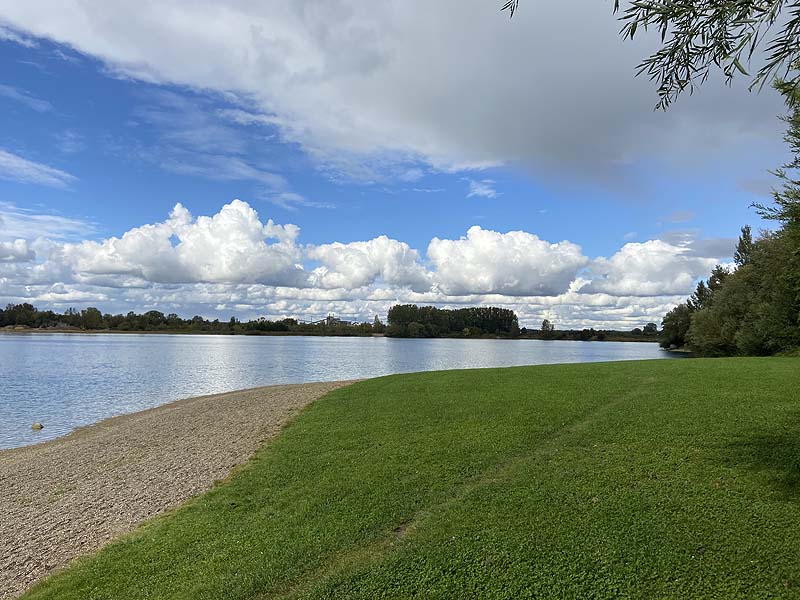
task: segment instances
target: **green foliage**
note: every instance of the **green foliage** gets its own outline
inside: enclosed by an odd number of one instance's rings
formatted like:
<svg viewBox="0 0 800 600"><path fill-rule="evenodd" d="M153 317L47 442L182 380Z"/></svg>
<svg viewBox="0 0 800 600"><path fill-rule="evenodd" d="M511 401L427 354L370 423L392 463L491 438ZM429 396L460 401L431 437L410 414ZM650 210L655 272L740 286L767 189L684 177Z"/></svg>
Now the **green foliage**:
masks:
<svg viewBox="0 0 800 600"><path fill-rule="evenodd" d="M521 328L519 337L527 339L561 340L566 341L606 341L629 342L650 342L657 341L657 334L645 334L641 328L637 327L629 331L587 328L581 329L561 329L544 332L540 329L533 329Z"/></svg>
<svg viewBox="0 0 800 600"><path fill-rule="evenodd" d="M800 59L800 0L634 0L620 14L622 39L633 39L640 31L655 30L660 36L661 46L639 64L637 75L644 74L657 83L660 108L667 108L682 91L690 91L707 80L712 70L720 69L729 83L737 75L749 76L747 66L754 57L763 58L763 63L752 78L751 88L770 84L775 76L787 78L786 85L795 89L800 82L800 72L794 70ZM519 7L519 0L507 0L502 8L513 15ZM620 0L614 0L614 13L620 12Z"/></svg>
<svg viewBox="0 0 800 600"><path fill-rule="evenodd" d="M698 311L710 305L713 293L711 289L706 285L705 281L700 281L697 285L696 290L688 300L687 305L691 311Z"/></svg>
<svg viewBox="0 0 800 600"><path fill-rule="evenodd" d="M487 335L515 336L519 334L518 319L514 312L508 309L492 307L475 307L450 310L427 306L410 305L395 305L388 311L388 324L386 335L392 337L432 338L437 337L463 337Z"/></svg>
<svg viewBox="0 0 800 600"><path fill-rule="evenodd" d="M660 345L665 348L683 348L686 344L686 338L691 322L691 314L693 310L689 304L685 303L677 306L667 313L662 322L662 335Z"/></svg>
<svg viewBox="0 0 800 600"><path fill-rule="evenodd" d="M701 282L687 304L680 305L665 317L663 346L681 346L681 338L691 350L701 356L764 355L781 353L800 345L800 253L789 232L785 229L749 242L747 251L740 253L739 266L734 272L728 273L718 265L707 283Z"/></svg>
<svg viewBox="0 0 800 600"><path fill-rule="evenodd" d="M64 330L97 330L127 332L143 331L148 332L229 334L259 335L264 334L332 335L339 336L367 336L383 332L385 328L376 315L374 323L354 323L330 317L311 323L301 323L294 319L269 320L264 317L242 323L235 316L223 323L218 320L209 321L199 315L186 320L173 313L165 316L162 312L153 309L141 315L131 311L125 315L102 314L97 308L90 307L80 312L70 308L61 315L52 311L41 311L29 304L9 305L4 310L0 308L0 327L19 326L30 328Z"/></svg>
<svg viewBox="0 0 800 600"><path fill-rule="evenodd" d="M734 254L734 261L737 266L741 267L750 263L752 258L753 250L753 243L750 225L746 225L741 230L741 234L738 241L736 250Z"/></svg>
<svg viewBox="0 0 800 600"><path fill-rule="evenodd" d="M668 360L426 373L378 378L338 390L310 407L225 483L41 583L25 597L29 600L124 600L157 599L216 600L429 598L433 599L638 598L796 598L800 579L800 478L797 468L800 445L800 369L795 358L705 360Z"/></svg>

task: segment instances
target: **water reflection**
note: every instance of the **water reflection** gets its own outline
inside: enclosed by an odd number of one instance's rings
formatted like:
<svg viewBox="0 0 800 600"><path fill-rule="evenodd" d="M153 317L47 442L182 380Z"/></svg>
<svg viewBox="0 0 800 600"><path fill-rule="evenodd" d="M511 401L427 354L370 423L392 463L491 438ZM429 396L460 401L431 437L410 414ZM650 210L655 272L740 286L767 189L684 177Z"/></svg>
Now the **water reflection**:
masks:
<svg viewBox="0 0 800 600"><path fill-rule="evenodd" d="M26 335L0 335L0 449L28 444L65 434L76 427L119 414L141 410L181 398L264 385L359 378L414 371L509 366L535 364L623 360L671 357L653 344L514 340L485 340L281 337L213 336L30 334ZM44 422L46 428L38 433L29 429L34 421Z"/></svg>

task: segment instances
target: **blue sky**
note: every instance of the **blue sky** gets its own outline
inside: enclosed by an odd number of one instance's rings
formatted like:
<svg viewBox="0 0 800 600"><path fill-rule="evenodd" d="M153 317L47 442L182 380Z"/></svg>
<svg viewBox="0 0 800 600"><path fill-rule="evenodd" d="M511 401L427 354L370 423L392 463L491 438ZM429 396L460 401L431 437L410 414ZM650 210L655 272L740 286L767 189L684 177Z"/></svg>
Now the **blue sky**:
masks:
<svg viewBox="0 0 800 600"><path fill-rule="evenodd" d="M633 78L633 66L647 48L619 41L608 8L584 1L571 8L588 28L580 43L555 37L531 43L543 25L522 14L510 23L484 2L461 14L457 4L436 8L429 22L419 23L409 2L366 13L356 3L334 2L319 15L291 8L243 14L236 4L176 3L130 15L130 7L112 2L90 15L79 5L0 6L0 239L0 302L29 301L54 308L97 306L110 311L153 308L187 314L257 316L338 314L368 318L398 301L504 304L514 308L529 325L549 316L563 326L629 326L656 319L716 262L727 262L741 225L763 226L748 205L765 200L771 181L767 171L786 158L781 142L780 101L771 90L754 95L713 81L696 96L683 98L668 113L654 112L655 94L648 82ZM164 234L161 256L176 275L153 274L147 252L117 248L113 239L147 224L165 223L178 202L193 215ZM196 217L216 215L233 200L250 233L200 231ZM253 210L259 224L297 225L300 233L253 241ZM535 43L548 43L552 56L507 65L508 46L523 56L539 57ZM464 50L468 33L479 51ZM600 17L603 27L588 29Z"/></svg>

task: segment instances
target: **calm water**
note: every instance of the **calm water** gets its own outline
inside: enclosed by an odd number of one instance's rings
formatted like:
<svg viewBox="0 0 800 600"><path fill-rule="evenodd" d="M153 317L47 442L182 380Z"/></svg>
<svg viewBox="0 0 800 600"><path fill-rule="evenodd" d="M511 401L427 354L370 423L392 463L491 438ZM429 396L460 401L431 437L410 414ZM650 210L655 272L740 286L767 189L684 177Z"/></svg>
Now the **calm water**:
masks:
<svg viewBox="0 0 800 600"><path fill-rule="evenodd" d="M29 334L25 335L0 335L0 448L22 446L62 435L77 427L119 414L142 410L181 398L265 385L374 377L387 374L428 370L660 358L670 357L655 344L641 343L480 340L355 338L136 335ZM38 420L46 426L41 432L31 432L30 425Z"/></svg>

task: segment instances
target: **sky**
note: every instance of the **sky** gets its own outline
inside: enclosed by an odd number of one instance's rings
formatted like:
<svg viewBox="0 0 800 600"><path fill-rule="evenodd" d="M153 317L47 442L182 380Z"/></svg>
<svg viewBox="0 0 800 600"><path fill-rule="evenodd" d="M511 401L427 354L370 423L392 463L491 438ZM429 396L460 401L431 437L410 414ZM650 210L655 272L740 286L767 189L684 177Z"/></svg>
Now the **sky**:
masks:
<svg viewBox="0 0 800 600"><path fill-rule="evenodd" d="M718 77L661 112L653 82L635 76L636 64L657 46L651 38L622 41L609 3L598 0L523 5L511 21L494 0L392 0L376 3L336 0L272 2L166 0L158 3L0 0L0 304L26 302L57 310L95 306L112 313L152 310L224 319L338 317L370 321L398 302L454 307L492 304L514 309L523 326L537 327L545 317L561 328L631 328L657 321L719 263L729 264L741 226L766 227L749 205L767 201L775 179L768 173L788 158L782 139L784 106L775 91L749 92L746 80L729 87Z"/></svg>

